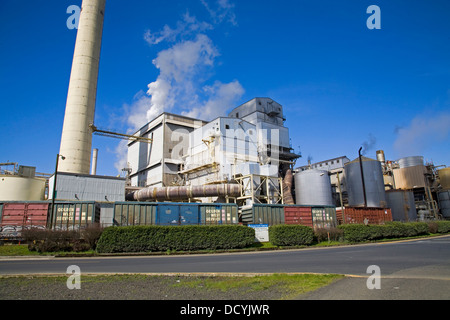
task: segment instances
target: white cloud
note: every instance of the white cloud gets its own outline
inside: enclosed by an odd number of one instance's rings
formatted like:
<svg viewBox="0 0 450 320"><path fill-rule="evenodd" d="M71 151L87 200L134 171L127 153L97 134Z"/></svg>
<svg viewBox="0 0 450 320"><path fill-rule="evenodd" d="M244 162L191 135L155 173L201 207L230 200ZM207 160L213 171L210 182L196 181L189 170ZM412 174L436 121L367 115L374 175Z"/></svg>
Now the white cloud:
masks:
<svg viewBox="0 0 450 320"><path fill-rule="evenodd" d="M184 37L191 34L195 34L207 31L213 29L213 26L208 23L199 21L194 17L189 14L187 11L183 16L182 20L178 21L175 29L173 29L169 26L165 25L161 31L153 33L148 29L144 34L144 40L150 45L155 45L160 43L164 41L172 42L176 41L180 37Z"/></svg>
<svg viewBox="0 0 450 320"><path fill-rule="evenodd" d="M201 0L201 2L206 9L210 15L215 24L218 24L226 21L230 23L235 26L237 25L236 16L234 10L235 5L228 0L217 0L216 5L214 9L210 6L206 0Z"/></svg>
<svg viewBox="0 0 450 320"><path fill-rule="evenodd" d="M219 55L219 51L212 41L206 34L220 23L226 21L236 26L236 18L234 14L234 5L228 0L218 0L213 8L204 0L200 0L208 12L213 23L203 22L186 12L176 24L175 28L166 25L158 32L145 31L144 40L150 45L168 43L171 47L161 50L153 61L154 66L160 71L156 80L148 84L148 91L139 93L135 96L131 105L124 105L125 114L127 118L128 131L133 133L163 112L173 112L207 120L224 114L227 109L234 107L245 91L237 80L227 83L216 80L213 85L208 85L208 81L214 72L215 61ZM117 158L116 169L121 169L126 166L126 146L122 143L116 148Z"/></svg>
<svg viewBox="0 0 450 320"><path fill-rule="evenodd" d="M216 81L213 86L206 86L202 89L208 94L209 98L202 106L196 107L187 112L183 112L183 115L195 118L200 118L204 120L211 120L219 116L223 116L226 110L234 107L238 100L242 97L244 90L240 83L236 80L232 81L232 82L224 84L219 81Z"/></svg>
<svg viewBox="0 0 450 320"><path fill-rule="evenodd" d="M424 151L434 144L442 142L450 138L450 113L444 112L445 113L438 114L432 117L428 117L423 115L417 116L412 120L408 127L404 128L399 128L397 131L398 135L394 143L394 148L399 157L422 155Z"/></svg>
<svg viewBox="0 0 450 320"><path fill-rule="evenodd" d="M151 97L146 119L149 121L163 111L170 111L176 106L183 109L192 108L199 103L198 91L199 85L203 80L202 76L210 68L214 65L214 60L218 53L212 42L206 35L200 34L192 41L186 41L176 44L167 50L161 51L153 62L160 71L158 78L153 82L149 84L147 94Z"/></svg>

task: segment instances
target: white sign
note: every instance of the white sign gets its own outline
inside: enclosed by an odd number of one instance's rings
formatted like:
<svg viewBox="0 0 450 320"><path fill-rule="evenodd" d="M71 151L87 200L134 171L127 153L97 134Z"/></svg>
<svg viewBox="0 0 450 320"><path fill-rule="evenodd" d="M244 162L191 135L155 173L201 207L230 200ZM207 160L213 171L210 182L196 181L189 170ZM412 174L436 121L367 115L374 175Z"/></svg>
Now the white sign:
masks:
<svg viewBox="0 0 450 320"><path fill-rule="evenodd" d="M249 224L248 227L255 229L255 242L268 242L269 240L269 235L268 231L269 227L268 224Z"/></svg>

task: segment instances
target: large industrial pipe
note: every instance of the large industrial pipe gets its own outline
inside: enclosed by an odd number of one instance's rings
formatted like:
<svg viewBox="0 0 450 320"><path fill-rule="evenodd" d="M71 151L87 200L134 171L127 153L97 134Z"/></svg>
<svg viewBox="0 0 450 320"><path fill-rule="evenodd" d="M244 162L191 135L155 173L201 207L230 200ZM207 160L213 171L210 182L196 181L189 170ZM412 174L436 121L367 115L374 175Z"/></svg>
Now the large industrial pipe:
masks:
<svg viewBox="0 0 450 320"><path fill-rule="evenodd" d="M283 183L283 189L284 203L290 205L296 204L294 202L294 200L292 194L292 189L293 175L291 170L289 169L288 169L284 178Z"/></svg>
<svg viewBox="0 0 450 320"><path fill-rule="evenodd" d="M189 186L159 187L151 187L139 190L126 195L126 201L161 201L184 200L197 197L206 197L225 196L236 197L241 195L241 185L237 184L219 184L215 185Z"/></svg>
<svg viewBox="0 0 450 320"><path fill-rule="evenodd" d="M60 148L60 154L65 156L66 160L61 163L60 171L83 174L89 174L92 140L92 131L89 126L94 122L94 118L98 75L102 36L105 5L105 0L83 0L80 16L73 59L63 127Z"/></svg>

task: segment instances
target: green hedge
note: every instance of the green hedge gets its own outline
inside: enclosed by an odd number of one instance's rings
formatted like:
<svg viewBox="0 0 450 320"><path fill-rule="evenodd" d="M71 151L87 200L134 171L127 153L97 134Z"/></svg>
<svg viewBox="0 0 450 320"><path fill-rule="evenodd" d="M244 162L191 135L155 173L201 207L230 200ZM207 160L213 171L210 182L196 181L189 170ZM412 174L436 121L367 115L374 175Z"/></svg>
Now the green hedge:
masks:
<svg viewBox="0 0 450 320"><path fill-rule="evenodd" d="M184 251L210 249L224 249L241 248L249 246L254 243L255 233L254 229L245 226L235 225L211 226L152 226L109 227L104 230L97 244L97 252L102 253L129 252L144 252L173 250Z"/></svg>
<svg viewBox="0 0 450 320"><path fill-rule="evenodd" d="M314 232L312 228L306 226L300 225L275 225L269 227L269 236L270 242L274 245L281 246L311 245L314 239Z"/></svg>
<svg viewBox="0 0 450 320"><path fill-rule="evenodd" d="M450 221L438 221L434 222L437 224L437 233L449 233L450 231Z"/></svg>
<svg viewBox="0 0 450 320"><path fill-rule="evenodd" d="M390 238L409 237L428 234L430 233L430 224L425 222L410 222L406 223L400 222L389 222L383 225L346 224L338 226L339 229L343 230L345 240L351 242L358 242L385 238L389 239ZM436 229L438 233L445 233L450 232L450 222L444 221L440 221L436 222Z"/></svg>

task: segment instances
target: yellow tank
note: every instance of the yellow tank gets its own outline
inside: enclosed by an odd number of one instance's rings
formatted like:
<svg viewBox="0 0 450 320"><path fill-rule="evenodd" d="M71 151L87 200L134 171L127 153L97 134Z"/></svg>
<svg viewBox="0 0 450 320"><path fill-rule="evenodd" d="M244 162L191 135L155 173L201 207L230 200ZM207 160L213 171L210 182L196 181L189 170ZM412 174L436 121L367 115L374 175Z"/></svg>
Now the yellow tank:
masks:
<svg viewBox="0 0 450 320"><path fill-rule="evenodd" d="M22 177L14 175L0 175L0 201L37 201L44 200L45 186L46 182L45 179L40 178L36 178Z"/></svg>
<svg viewBox="0 0 450 320"><path fill-rule="evenodd" d="M444 169L438 170L438 173L440 180L441 187L445 190L450 190L450 167Z"/></svg>
<svg viewBox="0 0 450 320"><path fill-rule="evenodd" d="M425 179L425 168L422 164L418 166L414 166L402 168L394 169L393 172L395 184L396 189L407 189L422 188L426 186Z"/></svg>

